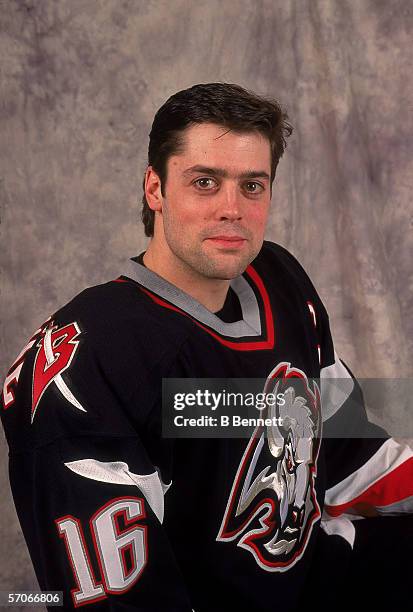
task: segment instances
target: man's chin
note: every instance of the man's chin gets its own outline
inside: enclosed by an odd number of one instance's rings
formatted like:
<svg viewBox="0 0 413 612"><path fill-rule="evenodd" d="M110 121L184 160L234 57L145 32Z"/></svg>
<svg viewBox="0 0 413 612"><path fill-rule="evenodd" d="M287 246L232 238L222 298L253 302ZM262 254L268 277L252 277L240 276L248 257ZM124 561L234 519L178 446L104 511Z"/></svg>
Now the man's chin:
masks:
<svg viewBox="0 0 413 612"><path fill-rule="evenodd" d="M244 258L239 261L225 262L219 261L204 260L198 268L198 271L205 276L209 278L213 278L221 280L231 280L241 275L250 263L250 259L245 260Z"/></svg>
<svg viewBox="0 0 413 612"><path fill-rule="evenodd" d="M249 241L242 249L232 250L221 250L220 252L215 249L211 252L210 248L206 248L204 243L202 251L203 256L198 259L199 268L203 268L203 274L211 278L215 278L225 280L231 280L241 275L252 261L257 257L262 245L254 245Z"/></svg>

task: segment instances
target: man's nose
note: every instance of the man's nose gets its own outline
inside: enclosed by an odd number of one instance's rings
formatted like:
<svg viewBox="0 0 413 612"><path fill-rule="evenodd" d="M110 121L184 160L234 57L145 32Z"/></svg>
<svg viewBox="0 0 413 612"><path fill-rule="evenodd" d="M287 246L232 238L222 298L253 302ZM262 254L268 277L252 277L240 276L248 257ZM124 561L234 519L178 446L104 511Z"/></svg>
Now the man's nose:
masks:
<svg viewBox="0 0 413 612"><path fill-rule="evenodd" d="M242 218L241 203L241 197L237 185L227 184L221 188L218 200L216 215L221 219L237 220Z"/></svg>

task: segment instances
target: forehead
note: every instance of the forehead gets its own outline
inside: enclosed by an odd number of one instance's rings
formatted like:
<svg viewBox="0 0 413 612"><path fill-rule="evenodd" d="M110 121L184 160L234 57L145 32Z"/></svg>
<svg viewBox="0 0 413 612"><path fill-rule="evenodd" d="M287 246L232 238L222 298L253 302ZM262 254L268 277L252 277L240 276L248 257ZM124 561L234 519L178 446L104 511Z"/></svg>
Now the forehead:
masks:
<svg viewBox="0 0 413 612"><path fill-rule="evenodd" d="M241 165L247 165L251 168L256 166L270 168L271 162L271 152L269 140L257 131L243 132L235 132L224 126L207 123L190 126L185 130L183 137L184 147L182 152L178 155L171 156L172 165L178 168L188 163L213 163L225 167Z"/></svg>

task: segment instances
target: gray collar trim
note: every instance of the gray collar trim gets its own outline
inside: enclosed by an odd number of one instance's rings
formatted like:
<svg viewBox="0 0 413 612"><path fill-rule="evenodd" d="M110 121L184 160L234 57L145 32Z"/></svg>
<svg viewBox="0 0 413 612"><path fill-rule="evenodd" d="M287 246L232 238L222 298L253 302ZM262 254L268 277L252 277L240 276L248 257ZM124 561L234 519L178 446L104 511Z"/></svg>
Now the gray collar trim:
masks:
<svg viewBox="0 0 413 612"><path fill-rule="evenodd" d="M235 292L240 302L243 317L240 321L229 323L223 321L192 297L152 271L135 261L129 260L124 275L132 279L178 307L200 322L206 325L221 335L228 337L237 338L252 336L260 336L262 332L259 308L256 297L250 285L242 275L232 280L230 286Z"/></svg>

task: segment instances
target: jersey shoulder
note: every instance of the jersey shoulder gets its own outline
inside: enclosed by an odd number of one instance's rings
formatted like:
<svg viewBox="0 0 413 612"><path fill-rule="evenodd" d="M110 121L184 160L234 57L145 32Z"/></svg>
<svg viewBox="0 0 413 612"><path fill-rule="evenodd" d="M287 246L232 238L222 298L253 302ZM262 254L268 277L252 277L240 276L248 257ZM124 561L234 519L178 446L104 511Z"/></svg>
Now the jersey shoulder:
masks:
<svg viewBox="0 0 413 612"><path fill-rule="evenodd" d="M62 323L74 319L79 320L80 324L95 342L110 337L111 342L130 342L133 338L134 346L151 342L155 354L158 350L162 353L167 345L175 345L178 341L182 342L182 330L177 330L166 322L159 314L155 304L145 294L139 285L130 279L121 277L118 279L85 289L52 315L52 319Z"/></svg>
<svg viewBox="0 0 413 612"><path fill-rule="evenodd" d="M278 286L281 286L281 292L293 293L299 300L307 312L309 311L317 335L320 365L324 367L333 364L335 359L333 342L332 340L328 313L313 283L304 268L294 255L285 248L276 243L265 241L262 249L255 262L262 268L262 272L268 286L272 287L275 295L277 295Z"/></svg>
<svg viewBox="0 0 413 612"><path fill-rule="evenodd" d="M160 400L161 388L159 381L167 375L185 338L174 329L167 329L161 319L157 320L153 309L134 283L113 281L84 290L56 312L35 332L10 368L3 385L1 414L9 445L22 449L44 445L58 438L76 436L133 436L146 420Z"/></svg>
<svg viewBox="0 0 413 612"><path fill-rule="evenodd" d="M265 270L266 275L273 277L281 276L289 282L295 285L297 289L303 293L310 302L325 314L327 314L321 299L314 285L304 267L293 254L284 247L276 243L268 241L264 241L262 250L255 261L261 265Z"/></svg>

